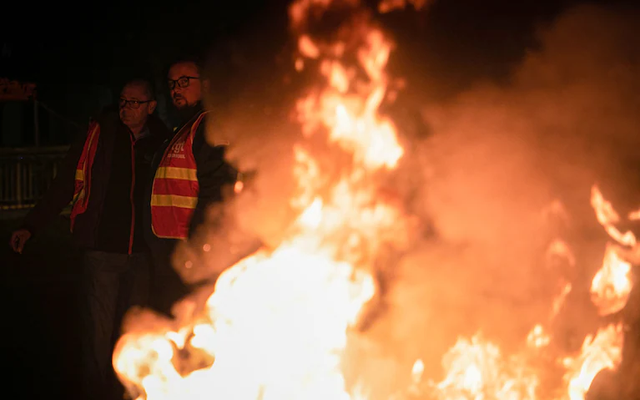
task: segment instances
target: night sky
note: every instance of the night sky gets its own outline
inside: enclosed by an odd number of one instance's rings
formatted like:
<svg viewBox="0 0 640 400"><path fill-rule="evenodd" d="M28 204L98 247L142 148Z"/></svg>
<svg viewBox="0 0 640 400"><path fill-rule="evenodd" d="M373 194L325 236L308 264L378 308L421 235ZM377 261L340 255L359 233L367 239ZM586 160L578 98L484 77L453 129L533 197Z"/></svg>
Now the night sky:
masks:
<svg viewBox="0 0 640 400"><path fill-rule="evenodd" d="M3 59L1 74L13 76L20 79L35 80L40 84L63 82L110 84L124 74L138 73L180 54L199 52L225 36L237 36L252 31L258 33L259 25L268 20L286 23L285 3L281 1L272 2L246 1L240 5L235 2L192 2L188 1L164 2L130 2L123 4L96 1L86 2L81 8L61 6L55 2L49 2L35 9L31 6L13 5L16 9L8 12L1 27L4 42L9 44L12 50L11 58L8 63Z"/></svg>
<svg viewBox="0 0 640 400"><path fill-rule="evenodd" d="M149 76L160 80L170 59L184 54L201 53L219 44L232 42L246 53L260 52L246 62L251 65L242 73L248 74L270 68L287 44L287 2L282 0L253 1L219 1L198 2L186 1L164 2L84 2L82 6L63 5L58 2L4 2L0 41L4 53L0 62L0 76L37 82L41 100L74 119L85 119L89 109L104 100L90 100L94 93L83 89L91 84L117 91L122 81L132 76ZM507 76L512 65L520 60L527 48L535 47L535 28L549 23L566 8L583 2L575 0L434 0L424 11L416 12L412 10L382 16L381 20L400 45L394 58L415 81L421 80L420 70L427 66L431 78L440 81L442 94L453 94L479 79L499 80ZM601 4L633 3L629 1L597 1Z"/></svg>

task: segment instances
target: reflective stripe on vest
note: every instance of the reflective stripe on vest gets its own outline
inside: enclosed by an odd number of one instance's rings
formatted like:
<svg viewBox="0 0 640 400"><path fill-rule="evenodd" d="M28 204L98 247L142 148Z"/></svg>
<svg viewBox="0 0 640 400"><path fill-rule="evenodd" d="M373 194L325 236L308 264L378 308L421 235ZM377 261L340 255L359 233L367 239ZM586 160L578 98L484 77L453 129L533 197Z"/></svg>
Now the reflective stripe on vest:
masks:
<svg viewBox="0 0 640 400"><path fill-rule="evenodd" d="M193 140L197 129L207 113L203 112L195 116L178 131L166 149L154 176L151 200L151 215L152 229L155 235L160 238L183 239L188 238L189 225L198 200L199 186L197 178L197 166L192 150Z"/></svg>
<svg viewBox="0 0 640 400"><path fill-rule="evenodd" d="M72 210L70 216L71 221L70 226L71 231L73 231L75 220L77 216L85 212L87 208L89 199L91 184L91 170L95 156L98 144L100 132L100 128L97 122L93 122L89 127L88 134L84 144L83 150L76 168Z"/></svg>

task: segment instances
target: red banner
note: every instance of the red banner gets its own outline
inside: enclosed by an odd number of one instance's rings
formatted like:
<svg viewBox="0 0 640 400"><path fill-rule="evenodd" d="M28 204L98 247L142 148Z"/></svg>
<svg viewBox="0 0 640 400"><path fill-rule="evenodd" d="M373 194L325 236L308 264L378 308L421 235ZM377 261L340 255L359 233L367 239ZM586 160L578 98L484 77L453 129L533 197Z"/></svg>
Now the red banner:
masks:
<svg viewBox="0 0 640 400"><path fill-rule="evenodd" d="M20 82L16 80L10 80L7 78L0 78L0 101L26 101L36 97L36 84L28 82Z"/></svg>

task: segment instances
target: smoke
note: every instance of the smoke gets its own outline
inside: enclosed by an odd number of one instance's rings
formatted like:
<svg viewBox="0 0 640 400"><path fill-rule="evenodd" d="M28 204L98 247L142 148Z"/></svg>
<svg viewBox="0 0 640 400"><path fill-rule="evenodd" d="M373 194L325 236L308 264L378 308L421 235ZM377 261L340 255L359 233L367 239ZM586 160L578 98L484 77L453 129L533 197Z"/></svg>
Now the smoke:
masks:
<svg viewBox="0 0 640 400"><path fill-rule="evenodd" d="M556 326L556 339L573 348L584 339L584 333L596 323L588 298L589 282L602 260L605 241L589 204L590 186L596 182L623 215L640 205L638 178L640 131L640 64L638 14L591 6L581 6L567 11L538 33L540 48L528 52L505 86L484 82L444 103L425 105L423 115L431 135L413 153L409 168L424 179L413 211L432 222L435 233L400 261L388 300L388 313L377 322L371 334L398 354L408 366L419 357L425 361L427 376L437 372L442 354L461 335L470 336L479 331L507 348L523 343L527 333L537 322L548 323L553 298L558 295L561 272L550 270L544 259L545 248L556 236L568 241L578 259L572 300L564 307L564 330ZM568 224L560 224L559 217L549 219L547 211L558 200L568 215Z"/></svg>
<svg viewBox="0 0 640 400"><path fill-rule="evenodd" d="M592 6L582 6L569 10L538 32L540 47L530 50L514 70L507 86L484 82L444 103L424 105L423 117L431 135L426 139L410 138L402 172L411 178L397 180L395 190L408 196L406 207L429 227L412 250L397 261L385 300L386 306L353 351L363 353L370 373L380 377L376 366L391 367L386 358L393 348L393 358L409 367L388 373L387 379L377 379L381 394L396 385L390 383L400 374L408 377L411 363L419 357L425 361L425 375L434 376L440 371L440 357L460 335L471 336L479 330L508 349L524 342L527 333L537 322L547 323L562 272L549 269L543 254L551 240L560 237L570 242L578 259L573 301L564 322L572 328L557 339L579 344L594 323L588 303L588 283L600 262L605 243L589 204L590 187L596 182L623 214L640 204L639 182L640 111L640 34L636 14ZM219 244L208 254L229 246L230 232L238 233L236 259L260 244L277 245L292 217L289 200L294 192L292 148L299 134L290 114L304 77L281 90L294 74L275 74L252 85L244 85L221 112L213 130L232 138L227 159L242 171L256 172L246 183L244 196L210 212L212 223L202 228L202 235L177 251L177 266L184 278L192 283L221 270L206 265L207 257L191 265L204 265L195 279L181 267L186 259L194 259L204 243ZM559 201L568 215L567 225L548 217L550 206Z"/></svg>

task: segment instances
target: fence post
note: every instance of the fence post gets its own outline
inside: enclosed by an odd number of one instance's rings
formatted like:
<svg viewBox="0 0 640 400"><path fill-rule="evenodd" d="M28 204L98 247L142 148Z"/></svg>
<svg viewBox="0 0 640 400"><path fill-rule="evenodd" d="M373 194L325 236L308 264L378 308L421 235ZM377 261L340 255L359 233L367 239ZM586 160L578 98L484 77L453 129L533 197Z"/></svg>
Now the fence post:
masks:
<svg viewBox="0 0 640 400"><path fill-rule="evenodd" d="M68 151L68 147L59 146L59 148L49 147L34 149L0 149L0 210L13 209L33 206L43 195L57 174L57 164L64 158L64 154Z"/></svg>
<svg viewBox="0 0 640 400"><path fill-rule="evenodd" d="M21 161L16 162L16 199L18 208L21 208L20 207L22 203L22 189L21 168Z"/></svg>
<svg viewBox="0 0 640 400"><path fill-rule="evenodd" d="M38 101L37 101L34 96L33 104L34 102L34 125L35 145L37 147L39 147L40 143L39 126L39 115L38 110L39 112Z"/></svg>

